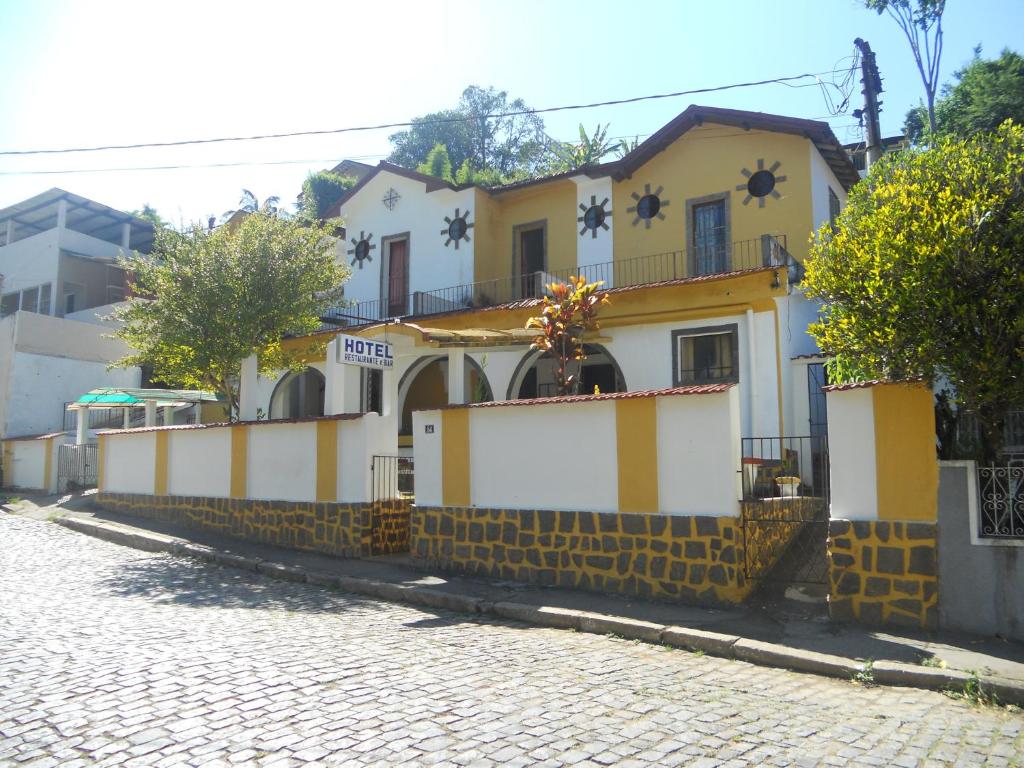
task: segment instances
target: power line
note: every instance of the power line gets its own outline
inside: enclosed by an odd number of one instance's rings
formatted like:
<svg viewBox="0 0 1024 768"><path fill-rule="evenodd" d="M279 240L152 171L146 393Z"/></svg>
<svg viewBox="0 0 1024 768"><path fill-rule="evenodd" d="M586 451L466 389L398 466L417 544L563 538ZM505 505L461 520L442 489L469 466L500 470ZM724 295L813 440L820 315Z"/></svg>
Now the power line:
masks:
<svg viewBox="0 0 1024 768"><path fill-rule="evenodd" d="M181 146L315 136L411 127L415 125L444 124L473 121L480 117L453 117L423 121L408 121L341 128L201 139L53 149L19 150L0 150L0 156L18 156L88 152ZM582 104L567 105L531 110L521 110L487 115L486 118L504 118L619 105L691 95L772 84L789 84L795 81L836 73L832 72L806 73L799 75L672 92Z"/></svg>

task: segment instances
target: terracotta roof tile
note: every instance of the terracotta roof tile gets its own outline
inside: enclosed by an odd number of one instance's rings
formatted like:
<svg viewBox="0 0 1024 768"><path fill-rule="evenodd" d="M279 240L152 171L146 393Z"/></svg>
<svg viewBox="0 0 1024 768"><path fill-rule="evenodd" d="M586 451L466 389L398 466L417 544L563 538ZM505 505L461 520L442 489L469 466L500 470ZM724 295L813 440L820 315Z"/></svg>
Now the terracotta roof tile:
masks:
<svg viewBox="0 0 1024 768"><path fill-rule="evenodd" d="M869 388L881 385L904 384L917 384L924 383L924 379L919 377L896 380L871 380L831 385L827 385L821 388L826 392L835 391L844 391L865 388Z"/></svg>
<svg viewBox="0 0 1024 768"><path fill-rule="evenodd" d="M461 405L449 405L436 409L423 409L426 410L447 410L467 408L483 408L506 407L529 405L542 405L627 399L634 399L665 396L712 394L723 393L736 386L734 382L729 383L692 385L652 390L644 390L619 393L543 397L527 399L495 401Z"/></svg>
<svg viewBox="0 0 1024 768"><path fill-rule="evenodd" d="M142 427L127 429L98 430L97 434L105 435L116 434L136 434L155 431L190 430L238 426L259 425L270 425L291 424L335 420L353 420L361 418L367 414L364 413L353 413L299 418L251 420L231 422L219 422L200 424L170 425L164 426Z"/></svg>

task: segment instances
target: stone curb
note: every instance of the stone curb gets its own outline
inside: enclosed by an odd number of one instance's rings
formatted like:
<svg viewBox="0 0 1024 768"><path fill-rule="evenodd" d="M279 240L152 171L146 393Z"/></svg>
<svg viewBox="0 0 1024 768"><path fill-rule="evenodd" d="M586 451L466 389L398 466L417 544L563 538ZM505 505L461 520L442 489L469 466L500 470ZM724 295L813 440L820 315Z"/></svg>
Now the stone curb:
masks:
<svg viewBox="0 0 1024 768"><path fill-rule="evenodd" d="M868 673L873 683L946 691L961 691L975 676L958 670L931 668L890 661L867 662L709 631L654 623L641 620L549 606L490 601L427 587L409 586L365 578L338 575L225 552L167 535L127 528L116 523L99 522L71 517L57 517L56 523L72 530L117 544L151 552L165 552L259 573L275 579L327 587L392 602L400 602L463 613L492 615L534 625L608 635L666 645L761 665L845 679ZM977 679L983 691L996 696L1001 703L1024 705L1024 682L981 677Z"/></svg>

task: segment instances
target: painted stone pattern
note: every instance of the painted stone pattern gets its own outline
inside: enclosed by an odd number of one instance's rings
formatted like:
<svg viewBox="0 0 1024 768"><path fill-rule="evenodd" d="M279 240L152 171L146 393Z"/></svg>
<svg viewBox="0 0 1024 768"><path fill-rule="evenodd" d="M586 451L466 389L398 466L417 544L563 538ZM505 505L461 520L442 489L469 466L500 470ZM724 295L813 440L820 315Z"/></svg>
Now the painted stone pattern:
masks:
<svg viewBox="0 0 1024 768"><path fill-rule="evenodd" d="M380 555L408 552L410 547L410 519L411 503L407 500L389 500L374 502L372 510L372 555Z"/></svg>
<svg viewBox="0 0 1024 768"><path fill-rule="evenodd" d="M745 559L744 563L746 576L756 578L766 577L796 537L806 531L809 523L821 523L813 528L824 533L824 522L827 518L828 512L824 499L813 497L769 497L761 500L740 502L743 525Z"/></svg>
<svg viewBox="0 0 1024 768"><path fill-rule="evenodd" d="M830 562L830 615L834 620L855 621L869 625L894 625L935 629L938 623L938 597L936 539L937 527L934 523L908 522L832 520L829 529L828 553Z"/></svg>
<svg viewBox="0 0 1024 768"><path fill-rule="evenodd" d="M736 604L748 595L752 586L743 575L742 531L739 518L537 510L513 510L454 507L415 507L412 512L412 554L427 567L538 584L711 604Z"/></svg>
<svg viewBox="0 0 1024 768"><path fill-rule="evenodd" d="M110 510L211 531L266 544L320 552L345 557L359 557L371 553L371 506L364 504L346 504L326 502L299 502L107 493L99 493L96 501L99 505Z"/></svg>

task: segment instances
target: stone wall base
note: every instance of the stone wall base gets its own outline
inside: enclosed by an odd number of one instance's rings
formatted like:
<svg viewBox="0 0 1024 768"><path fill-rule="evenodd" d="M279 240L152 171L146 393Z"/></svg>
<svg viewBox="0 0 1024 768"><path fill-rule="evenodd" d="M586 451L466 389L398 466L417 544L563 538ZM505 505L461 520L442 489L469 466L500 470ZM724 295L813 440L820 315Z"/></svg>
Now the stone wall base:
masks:
<svg viewBox="0 0 1024 768"><path fill-rule="evenodd" d="M737 517L686 516L505 509L413 507L411 518L411 552L426 568L526 582L533 584L618 593L701 604L737 604L745 598L753 585L744 578L741 521Z"/></svg>
<svg viewBox="0 0 1024 768"><path fill-rule="evenodd" d="M370 555L372 551L372 505L322 502L299 502L109 493L100 492L96 498L96 504L109 510L222 534L255 542L346 557L358 557Z"/></svg>
<svg viewBox="0 0 1024 768"><path fill-rule="evenodd" d="M830 562L829 607L831 618L838 621L854 621L871 626L887 625L931 629L938 627L937 524L917 522L863 521L832 520L829 529L828 557Z"/></svg>

